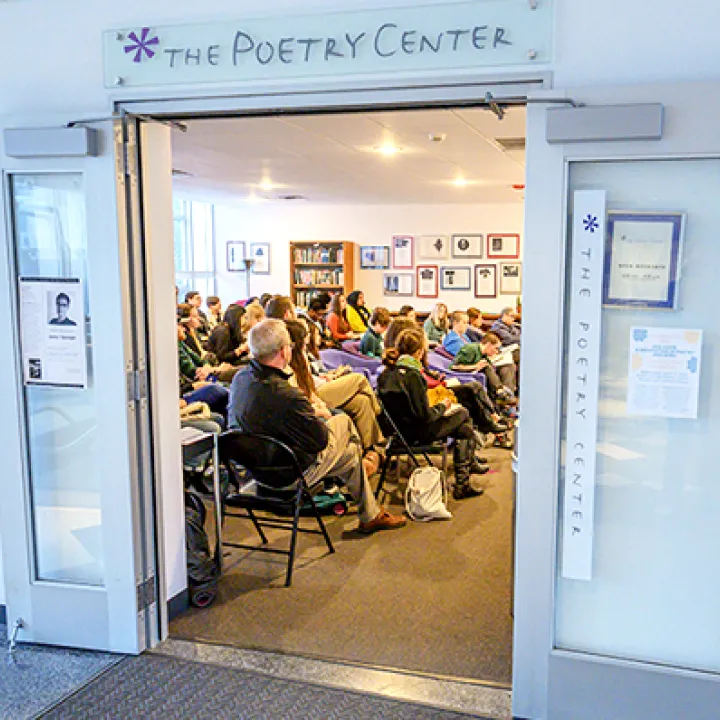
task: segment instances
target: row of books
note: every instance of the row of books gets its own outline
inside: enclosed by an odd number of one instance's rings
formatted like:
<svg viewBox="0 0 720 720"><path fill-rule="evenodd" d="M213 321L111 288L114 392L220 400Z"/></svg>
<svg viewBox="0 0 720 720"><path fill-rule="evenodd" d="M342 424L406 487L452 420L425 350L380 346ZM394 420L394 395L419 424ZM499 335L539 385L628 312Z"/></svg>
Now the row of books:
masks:
<svg viewBox="0 0 720 720"><path fill-rule="evenodd" d="M319 291L310 289L311 290L295 290L295 302L296 306L303 308L307 308L311 300L316 297Z"/></svg>
<svg viewBox="0 0 720 720"><path fill-rule="evenodd" d="M336 263L340 264L344 262L344 249L341 247L325 247L321 246L315 247L294 248L294 262L299 263Z"/></svg>
<svg viewBox="0 0 720 720"><path fill-rule="evenodd" d="M344 272L342 268L338 268L333 270L307 269L295 270L294 277L294 283L300 285L342 285L344 282Z"/></svg>

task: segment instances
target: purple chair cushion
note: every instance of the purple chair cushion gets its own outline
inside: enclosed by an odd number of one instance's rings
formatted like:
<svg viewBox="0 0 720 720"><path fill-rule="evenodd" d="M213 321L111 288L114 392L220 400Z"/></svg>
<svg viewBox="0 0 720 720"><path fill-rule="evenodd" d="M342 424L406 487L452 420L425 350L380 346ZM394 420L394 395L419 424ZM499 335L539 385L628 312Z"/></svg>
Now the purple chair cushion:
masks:
<svg viewBox="0 0 720 720"><path fill-rule="evenodd" d="M441 345L439 345L432 351L437 354L451 361L454 361L454 356Z"/></svg>
<svg viewBox="0 0 720 720"><path fill-rule="evenodd" d="M349 340L342 343L342 347L343 351L356 355L363 357L362 353L360 351L360 341L354 340Z"/></svg>
<svg viewBox="0 0 720 720"><path fill-rule="evenodd" d="M456 379L462 384L466 384L473 381L479 382L485 387L487 387L487 380L485 376L481 371L475 372L461 372L455 371L450 368L452 361L432 350L428 355L427 363L430 369L446 374L446 379Z"/></svg>

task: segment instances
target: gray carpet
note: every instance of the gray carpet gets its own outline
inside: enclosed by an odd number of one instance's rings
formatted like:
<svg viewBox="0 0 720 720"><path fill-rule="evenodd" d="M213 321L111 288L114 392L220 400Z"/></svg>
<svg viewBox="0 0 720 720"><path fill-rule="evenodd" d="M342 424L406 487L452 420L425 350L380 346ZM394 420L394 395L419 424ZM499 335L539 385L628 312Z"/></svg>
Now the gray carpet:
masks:
<svg viewBox="0 0 720 720"><path fill-rule="evenodd" d="M472 716L418 705L303 683L276 679L250 672L156 656L146 655L125 660L44 716L49 719L96 720L100 719L135 718L171 720L177 718L192 718L196 720L224 718L240 718L244 720L275 718L338 720L385 718L389 720L464 720Z"/></svg>
<svg viewBox="0 0 720 720"><path fill-rule="evenodd" d="M512 639L511 594L511 489L510 452L493 449L487 453L499 472L483 476L487 486L485 496L449 504L455 518L449 522L411 523L403 529L366 538L351 531L358 524L356 515L328 521L337 552L332 556L323 556L323 547L314 536L300 537L300 554L291 589L283 588L285 558L234 551L228 561L217 604L205 610L191 609L171 623L171 636L424 672L439 675L510 684ZM244 521L230 521L232 537L256 540Z"/></svg>
<svg viewBox="0 0 720 720"><path fill-rule="evenodd" d="M89 681L103 670L122 659L111 654L20 644L11 658L6 653L6 627L0 624L0 718L18 720L35 717L46 708L54 704Z"/></svg>

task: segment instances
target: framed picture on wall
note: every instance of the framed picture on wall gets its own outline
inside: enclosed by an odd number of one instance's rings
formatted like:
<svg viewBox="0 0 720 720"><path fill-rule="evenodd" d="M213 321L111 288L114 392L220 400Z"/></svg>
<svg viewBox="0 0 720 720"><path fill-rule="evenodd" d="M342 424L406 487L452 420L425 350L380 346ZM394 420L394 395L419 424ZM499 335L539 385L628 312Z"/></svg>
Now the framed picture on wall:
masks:
<svg viewBox="0 0 720 720"><path fill-rule="evenodd" d="M386 273L383 277L383 292L385 296L412 296L414 293L413 281L414 283L414 275L409 273Z"/></svg>
<svg viewBox="0 0 720 720"><path fill-rule="evenodd" d="M392 237L392 263L393 269L413 269L413 236L407 235L397 235Z"/></svg>
<svg viewBox="0 0 720 720"><path fill-rule="evenodd" d="M416 293L419 298L438 298L438 266L431 266L427 265L421 266L417 266L417 289Z"/></svg>
<svg viewBox="0 0 720 720"><path fill-rule="evenodd" d="M246 267L244 262L246 254L246 243L243 241L228 241L226 247L227 269L228 272L238 272L245 271Z"/></svg>
<svg viewBox="0 0 720 720"><path fill-rule="evenodd" d="M497 298L497 265L475 265L475 298Z"/></svg>
<svg viewBox="0 0 720 720"><path fill-rule="evenodd" d="M270 274L270 243L261 243L250 243L250 257L253 261L252 268L252 274Z"/></svg>
<svg viewBox="0 0 720 720"><path fill-rule="evenodd" d="M500 268L500 294L511 295L520 295L522 283L522 268L521 263L501 263Z"/></svg>
<svg viewBox="0 0 720 720"><path fill-rule="evenodd" d="M472 273L470 267L444 267L440 269L441 275L441 289L446 290L471 290L471 279Z"/></svg>
<svg viewBox="0 0 720 720"><path fill-rule="evenodd" d="M487 259L518 259L520 252L520 236L517 234L488 234L487 239Z"/></svg>
<svg viewBox="0 0 720 720"><path fill-rule="evenodd" d="M450 237L446 235L423 235L418 238L418 251L417 255L419 260L444 260L449 258Z"/></svg>
<svg viewBox="0 0 720 720"><path fill-rule="evenodd" d="M484 236L481 234L476 234L460 235L456 234L452 236L452 254L453 258L484 258Z"/></svg>
<svg viewBox="0 0 720 720"><path fill-rule="evenodd" d="M362 246L360 249L360 265L361 269L389 269L390 265L390 249L386 246Z"/></svg>

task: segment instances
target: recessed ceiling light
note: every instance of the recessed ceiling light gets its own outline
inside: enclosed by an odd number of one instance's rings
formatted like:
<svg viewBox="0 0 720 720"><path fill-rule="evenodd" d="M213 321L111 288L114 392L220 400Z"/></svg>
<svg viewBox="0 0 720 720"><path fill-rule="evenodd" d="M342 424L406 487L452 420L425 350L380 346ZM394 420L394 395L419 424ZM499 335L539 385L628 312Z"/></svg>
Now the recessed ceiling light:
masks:
<svg viewBox="0 0 720 720"><path fill-rule="evenodd" d="M399 147L391 143L387 143L375 147L374 150L376 153L381 154L388 157L393 156L402 152L402 148Z"/></svg>
<svg viewBox="0 0 720 720"><path fill-rule="evenodd" d="M471 183L466 179L463 177L456 177L451 183L457 187L466 187L466 186Z"/></svg>
<svg viewBox="0 0 720 720"><path fill-rule="evenodd" d="M428 136L429 141L435 143L439 143L444 142L447 136L445 133L430 133Z"/></svg>
<svg viewBox="0 0 720 720"><path fill-rule="evenodd" d="M268 178L264 178L258 185L259 188L266 191L270 191L278 187Z"/></svg>

